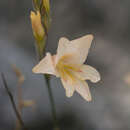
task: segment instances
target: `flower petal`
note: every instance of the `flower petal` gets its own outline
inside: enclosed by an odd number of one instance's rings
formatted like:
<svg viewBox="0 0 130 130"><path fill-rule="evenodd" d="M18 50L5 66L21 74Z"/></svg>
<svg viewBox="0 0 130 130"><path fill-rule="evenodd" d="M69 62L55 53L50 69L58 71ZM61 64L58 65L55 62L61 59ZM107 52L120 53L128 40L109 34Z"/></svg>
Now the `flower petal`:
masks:
<svg viewBox="0 0 130 130"><path fill-rule="evenodd" d="M75 71L73 72L75 76L81 80L90 80L90 81L95 83L99 81L100 79L100 75L98 71L94 68L88 65L84 65L80 66L80 69L79 70L81 71L77 72Z"/></svg>
<svg viewBox="0 0 130 130"><path fill-rule="evenodd" d="M66 92L66 96L69 97L71 97L73 94L75 90L75 89L74 85L70 82L68 81L70 80L64 80L62 77L61 79L62 83L64 88L65 88Z"/></svg>
<svg viewBox="0 0 130 130"><path fill-rule="evenodd" d="M75 88L76 90L85 100L90 101L92 100L91 95L88 84L86 83L88 82L82 81L79 80L76 85Z"/></svg>
<svg viewBox="0 0 130 130"><path fill-rule="evenodd" d="M83 64L85 61L87 57L89 50L90 47L93 39L93 35L87 35L85 36L84 36L75 40L73 40L69 43L71 43L71 48L74 48L73 52L75 52L75 59L76 57L79 64ZM70 51L72 51L71 49Z"/></svg>
<svg viewBox="0 0 130 130"><path fill-rule="evenodd" d="M93 41L93 36L91 35L88 35L84 36L75 40L69 41L69 40L65 38L61 38L59 41L59 43L57 51L57 63L59 59L63 57L61 56L66 56L66 62L76 64L83 64L85 61L87 57L89 49L91 45L92 39Z"/></svg>
<svg viewBox="0 0 130 130"><path fill-rule="evenodd" d="M70 42L67 38L63 37L61 38L60 38L57 50L56 61L56 65L57 63L61 57L67 54L68 47Z"/></svg>
<svg viewBox="0 0 130 130"><path fill-rule="evenodd" d="M54 57L50 55L52 54L48 53L47 54L42 60L41 60L39 64L35 66L32 70L34 73L40 73L47 74L51 74L55 75L54 61Z"/></svg>

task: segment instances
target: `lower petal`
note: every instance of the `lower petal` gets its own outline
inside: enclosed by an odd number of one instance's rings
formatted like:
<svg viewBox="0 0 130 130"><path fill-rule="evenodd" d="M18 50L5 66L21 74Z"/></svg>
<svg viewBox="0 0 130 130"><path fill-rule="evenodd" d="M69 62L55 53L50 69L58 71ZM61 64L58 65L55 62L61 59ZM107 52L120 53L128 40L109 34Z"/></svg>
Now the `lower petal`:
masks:
<svg viewBox="0 0 130 130"><path fill-rule="evenodd" d="M91 95L88 84L86 83L88 82L82 81L79 80L76 85L75 88L76 90L85 100L90 101L92 100Z"/></svg>
<svg viewBox="0 0 130 130"><path fill-rule="evenodd" d="M68 81L70 80L66 80L61 78L62 83L66 91L66 95L67 97L71 97L73 94L75 90L75 89L74 85L70 82Z"/></svg>

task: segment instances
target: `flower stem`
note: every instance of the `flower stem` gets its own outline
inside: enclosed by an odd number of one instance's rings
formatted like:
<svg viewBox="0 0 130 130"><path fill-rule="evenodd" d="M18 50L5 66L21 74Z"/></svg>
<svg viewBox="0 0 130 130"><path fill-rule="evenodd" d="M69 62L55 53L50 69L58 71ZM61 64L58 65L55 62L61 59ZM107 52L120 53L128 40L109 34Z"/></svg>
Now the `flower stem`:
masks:
<svg viewBox="0 0 130 130"><path fill-rule="evenodd" d="M48 75L45 75L46 82L49 96L49 99L50 101L52 114L54 126L54 130L61 130L59 128L57 119L56 114L56 109L54 100L51 87L50 84L50 80Z"/></svg>

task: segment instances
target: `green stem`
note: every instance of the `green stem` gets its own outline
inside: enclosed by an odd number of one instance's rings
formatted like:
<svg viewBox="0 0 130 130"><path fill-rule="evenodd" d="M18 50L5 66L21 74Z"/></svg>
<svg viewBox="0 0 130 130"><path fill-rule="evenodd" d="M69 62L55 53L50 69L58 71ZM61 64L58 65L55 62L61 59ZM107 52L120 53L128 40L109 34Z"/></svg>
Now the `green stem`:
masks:
<svg viewBox="0 0 130 130"><path fill-rule="evenodd" d="M44 56L45 48L45 44L46 40L45 39L47 38L40 40L42 41L37 41L37 47L36 45L38 54L39 61L42 60L43 56Z"/></svg>
<svg viewBox="0 0 130 130"><path fill-rule="evenodd" d="M52 114L54 126L54 130L61 130L59 128L57 119L56 114L56 109L54 100L51 87L50 84L50 80L48 75L45 75L46 82L49 96L49 99L50 101Z"/></svg>

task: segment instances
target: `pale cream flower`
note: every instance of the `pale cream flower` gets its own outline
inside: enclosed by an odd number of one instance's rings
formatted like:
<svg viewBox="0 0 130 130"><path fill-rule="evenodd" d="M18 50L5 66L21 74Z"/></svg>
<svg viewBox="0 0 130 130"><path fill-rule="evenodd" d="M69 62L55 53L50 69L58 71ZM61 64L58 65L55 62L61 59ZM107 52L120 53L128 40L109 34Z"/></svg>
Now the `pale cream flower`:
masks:
<svg viewBox="0 0 130 130"><path fill-rule="evenodd" d="M85 99L88 101L91 101L91 96L87 82L84 80L89 80L95 83L99 81L100 79L100 75L97 71L97 70L92 67L88 65L83 64L85 61L87 57L89 49L91 45L93 38L93 36L91 35L88 35L84 36L75 40L70 41L66 38L64 38L64 37L59 40L59 46L58 44L57 54L53 56L49 53L40 61L40 63L33 68L33 72L36 73L51 74L61 78L62 83L66 91L66 95L67 97L71 97L73 94L75 90Z"/></svg>

